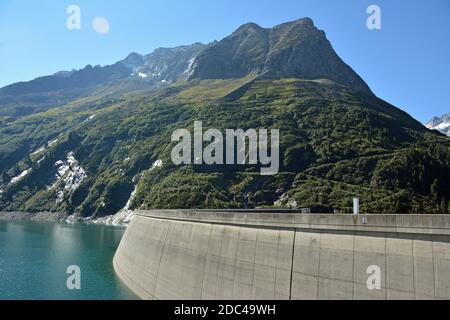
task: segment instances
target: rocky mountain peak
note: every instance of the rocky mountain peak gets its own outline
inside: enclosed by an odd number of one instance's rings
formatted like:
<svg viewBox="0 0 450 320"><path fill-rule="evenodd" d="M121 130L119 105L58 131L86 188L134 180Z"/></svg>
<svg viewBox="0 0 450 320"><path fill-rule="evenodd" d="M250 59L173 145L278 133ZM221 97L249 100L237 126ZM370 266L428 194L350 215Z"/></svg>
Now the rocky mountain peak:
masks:
<svg viewBox="0 0 450 320"><path fill-rule="evenodd" d="M263 28L254 23L244 24L229 36L205 49L196 58L190 78L207 79L222 79L243 77L251 73L262 74L276 78L281 77L296 77L306 79L327 79L360 91L370 92L369 87L355 72L338 57L327 38L324 32L316 28L312 19L304 18L290 22L281 24L272 28Z"/></svg>
<svg viewBox="0 0 450 320"><path fill-rule="evenodd" d="M428 122L425 125L428 129L433 130L437 130L449 136L450 136L450 113L446 114L441 117L434 117Z"/></svg>
<svg viewBox="0 0 450 320"><path fill-rule="evenodd" d="M247 23L243 25L240 26L237 30L233 32L233 35L242 33L253 32L264 32L265 30L264 28L255 23L251 22L252 23Z"/></svg>
<svg viewBox="0 0 450 320"><path fill-rule="evenodd" d="M145 64L144 56L141 55L137 53L133 52L134 53L129 54L125 59L121 61L122 64L131 70L135 70L136 68L140 67Z"/></svg>

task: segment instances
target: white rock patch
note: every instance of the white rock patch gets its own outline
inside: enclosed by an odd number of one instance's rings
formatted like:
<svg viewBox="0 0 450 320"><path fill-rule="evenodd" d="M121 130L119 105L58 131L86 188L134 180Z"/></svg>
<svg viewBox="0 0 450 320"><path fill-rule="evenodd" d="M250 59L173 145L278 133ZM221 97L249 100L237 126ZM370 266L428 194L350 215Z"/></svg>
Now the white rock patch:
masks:
<svg viewBox="0 0 450 320"><path fill-rule="evenodd" d="M42 147L40 148L34 152L33 151L32 155L36 155L46 150L44 149L46 148Z"/></svg>
<svg viewBox="0 0 450 320"><path fill-rule="evenodd" d="M44 152L46 148L47 147L43 146L42 147L33 152L32 155L36 155L43 152L43 150ZM45 145L48 145L50 147L57 143L59 140L60 139L55 139L51 141L50 141Z"/></svg>
<svg viewBox="0 0 450 320"><path fill-rule="evenodd" d="M297 201L290 199L287 193L285 193L276 201L274 202L274 206L277 207L285 207L289 208L294 209L298 208L298 204Z"/></svg>
<svg viewBox="0 0 450 320"><path fill-rule="evenodd" d="M186 74L187 74L191 75L193 67L195 61L195 57L194 57L189 60L187 69L183 72Z"/></svg>
<svg viewBox="0 0 450 320"><path fill-rule="evenodd" d="M131 195L124 208L120 210L117 214L107 217L100 218L93 221L93 223L100 224L115 225L113 226L125 225L129 224L134 216L134 211L130 210L130 208L131 204L134 199L137 192L137 186L135 186L134 190Z"/></svg>
<svg viewBox="0 0 450 320"><path fill-rule="evenodd" d="M157 168L159 168L163 166L163 161L161 160L156 160L152 165L151 169L149 170L151 171Z"/></svg>
<svg viewBox="0 0 450 320"><path fill-rule="evenodd" d="M52 189L57 188L57 204L63 201L64 196L67 191L73 191L77 189L80 185L83 180L87 177L85 170L80 166L74 156L73 152L71 152L67 155L67 159L64 161L60 160L55 163L55 166L57 170L55 177L57 181L49 188Z"/></svg>
<svg viewBox="0 0 450 320"><path fill-rule="evenodd" d="M60 139L55 139L51 141L48 143L48 147L49 145L50 147L57 143L59 140Z"/></svg>
<svg viewBox="0 0 450 320"><path fill-rule="evenodd" d="M14 184L20 181L21 180L27 175L31 172L31 169L26 169L28 170L24 170L22 173L15 177L11 179L10 183L13 184Z"/></svg>

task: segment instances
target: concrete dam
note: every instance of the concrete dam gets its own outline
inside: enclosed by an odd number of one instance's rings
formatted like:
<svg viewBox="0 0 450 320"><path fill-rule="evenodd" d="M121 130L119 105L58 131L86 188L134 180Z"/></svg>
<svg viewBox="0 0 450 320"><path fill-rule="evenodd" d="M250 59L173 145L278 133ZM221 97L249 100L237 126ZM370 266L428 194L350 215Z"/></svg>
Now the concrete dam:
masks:
<svg viewBox="0 0 450 320"><path fill-rule="evenodd" d="M302 214L290 211L269 211L157 210L153 211L138 211L126 232L114 258L114 267L117 274L130 289L143 299L182 300L299 300L362 299L366 300L383 299L450 299L450 215L344 215Z"/></svg>

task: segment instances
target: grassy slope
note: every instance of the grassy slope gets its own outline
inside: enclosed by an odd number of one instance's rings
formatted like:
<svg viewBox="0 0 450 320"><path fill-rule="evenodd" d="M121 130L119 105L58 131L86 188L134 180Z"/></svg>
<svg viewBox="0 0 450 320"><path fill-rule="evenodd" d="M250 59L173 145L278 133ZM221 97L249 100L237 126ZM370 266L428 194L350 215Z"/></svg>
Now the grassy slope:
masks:
<svg viewBox="0 0 450 320"><path fill-rule="evenodd" d="M114 213L125 204L137 182L138 190L133 206L147 208L219 208L271 206L281 198L277 204L283 206L295 205L325 211L335 209L350 211L352 198L357 195L362 201L362 210L368 212L410 212L431 213L446 212L450 196L450 140L427 130L405 113L372 96L359 94L327 81L303 81L298 79L260 80L252 83L251 77L232 81L209 81L181 83L152 95L125 97L113 101L105 99L95 100L33 116L14 124L10 131L2 131L0 148L13 143L17 139L31 151L61 133L61 141L55 146L45 151L46 161L34 166L33 173L1 195L0 209L35 211L45 210L79 212L85 215L102 215ZM174 167L170 161L170 134L177 128L192 128L194 120L203 120L205 127L222 129L233 128L279 128L281 132L282 173L274 177L261 177L255 167ZM63 203L56 204L54 191L45 188L52 183L54 161L61 159L68 151L75 151L76 157L87 171L88 177L77 191L66 194ZM163 159L164 167L149 170L156 159ZM86 118L95 111L98 117L86 122ZM27 168L27 162L20 162L21 169ZM12 171L5 162L0 162L5 167ZM20 127L27 131L21 134ZM247 84L242 91L238 88Z"/></svg>

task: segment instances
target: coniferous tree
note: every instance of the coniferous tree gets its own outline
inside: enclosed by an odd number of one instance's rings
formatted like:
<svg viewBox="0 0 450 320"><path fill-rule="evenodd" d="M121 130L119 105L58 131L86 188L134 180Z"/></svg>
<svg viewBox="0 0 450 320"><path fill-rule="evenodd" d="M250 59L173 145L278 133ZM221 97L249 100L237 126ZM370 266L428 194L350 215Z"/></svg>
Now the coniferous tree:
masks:
<svg viewBox="0 0 450 320"><path fill-rule="evenodd" d="M447 214L448 212L448 206L447 199L443 198L442 197L441 204L441 213L443 214Z"/></svg>
<svg viewBox="0 0 450 320"><path fill-rule="evenodd" d="M9 177L7 173L5 172L7 171L2 171L2 172L0 176L1 182L5 184L8 183L9 179Z"/></svg>
<svg viewBox="0 0 450 320"><path fill-rule="evenodd" d="M437 179L434 179L434 181L432 185L431 186L430 194L432 198L436 201L440 200L439 199L439 183Z"/></svg>
<svg viewBox="0 0 450 320"><path fill-rule="evenodd" d="M32 166L32 162L29 155L26 156L24 161L28 167L31 167Z"/></svg>

